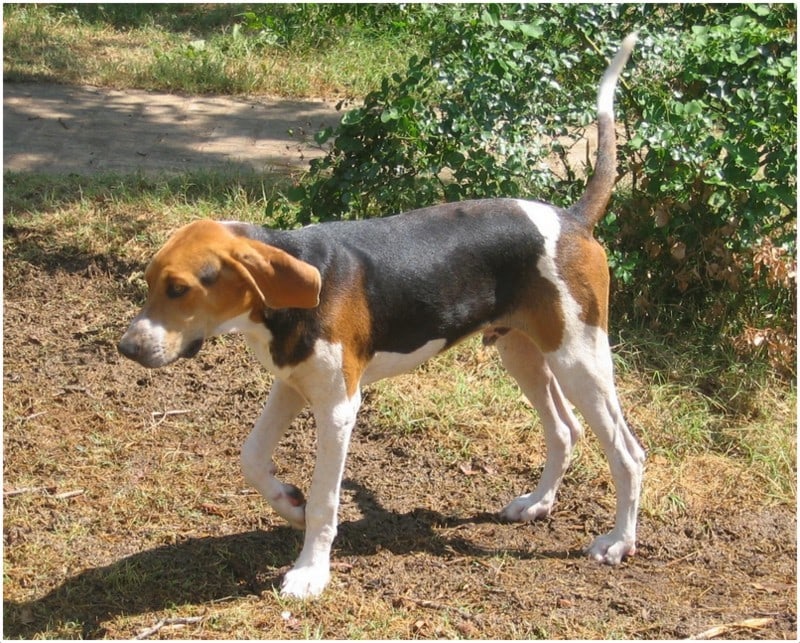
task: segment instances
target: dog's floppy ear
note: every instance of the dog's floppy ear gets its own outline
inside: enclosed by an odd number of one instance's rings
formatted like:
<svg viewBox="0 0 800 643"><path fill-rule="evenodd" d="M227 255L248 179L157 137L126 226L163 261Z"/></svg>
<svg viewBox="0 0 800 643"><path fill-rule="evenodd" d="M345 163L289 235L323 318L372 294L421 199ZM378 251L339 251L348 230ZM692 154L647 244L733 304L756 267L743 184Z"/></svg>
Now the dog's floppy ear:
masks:
<svg viewBox="0 0 800 643"><path fill-rule="evenodd" d="M230 255L232 265L252 287L266 307L275 309L286 308L315 308L319 303L319 296L321 288L321 277L317 268L290 255L282 250L257 241L247 239L236 244Z"/></svg>

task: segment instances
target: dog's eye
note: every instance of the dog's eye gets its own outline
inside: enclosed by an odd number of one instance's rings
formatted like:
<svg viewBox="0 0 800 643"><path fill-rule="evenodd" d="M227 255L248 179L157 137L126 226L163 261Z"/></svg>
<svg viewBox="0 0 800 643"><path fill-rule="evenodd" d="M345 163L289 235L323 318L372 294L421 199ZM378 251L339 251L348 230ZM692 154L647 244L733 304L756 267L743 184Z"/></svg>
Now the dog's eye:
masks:
<svg viewBox="0 0 800 643"><path fill-rule="evenodd" d="M176 299L179 298L188 292L189 288L186 284L168 283L166 291L167 296L172 299Z"/></svg>

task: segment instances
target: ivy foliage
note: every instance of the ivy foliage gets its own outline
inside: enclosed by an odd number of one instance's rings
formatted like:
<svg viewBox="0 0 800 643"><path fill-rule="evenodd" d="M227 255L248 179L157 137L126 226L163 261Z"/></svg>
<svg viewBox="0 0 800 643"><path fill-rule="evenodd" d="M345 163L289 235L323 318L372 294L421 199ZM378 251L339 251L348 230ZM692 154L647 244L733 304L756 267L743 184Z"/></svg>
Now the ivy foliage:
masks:
<svg viewBox="0 0 800 643"><path fill-rule="evenodd" d="M316 141L332 145L327 156L314 162L310 176L290 192L305 221L381 216L437 202L496 196L518 196L569 205L581 195L591 157L571 151L594 121L596 90L603 68L625 34L638 29L641 39L617 92L620 180L615 198L597 233L607 247L615 281L613 304L615 316L664 328L694 327L715 338L722 334L738 349L769 351L778 363L792 369L796 331L796 26L793 5L587 5L583 4L509 5L416 5L414 26L430 38L427 56L410 58L406 69L389 77L356 108L345 113L338 128L319 131Z"/></svg>

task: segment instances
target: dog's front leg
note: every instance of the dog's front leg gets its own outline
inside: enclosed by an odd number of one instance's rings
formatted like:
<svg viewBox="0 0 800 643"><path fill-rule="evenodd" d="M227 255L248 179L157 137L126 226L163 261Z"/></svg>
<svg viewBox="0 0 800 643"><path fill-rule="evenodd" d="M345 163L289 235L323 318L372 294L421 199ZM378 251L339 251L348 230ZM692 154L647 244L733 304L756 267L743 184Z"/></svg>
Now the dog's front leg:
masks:
<svg viewBox="0 0 800 643"><path fill-rule="evenodd" d="M247 482L258 490L278 514L288 521L291 525L299 529L304 527L305 500L301 491L294 485L281 482L275 477L276 469L273 459L273 453L279 442L292 422L305 405L305 399L289 385L279 380L275 380L264 408L253 429L243 446L241 454L242 471Z"/></svg>
<svg viewBox="0 0 800 643"><path fill-rule="evenodd" d="M360 391L349 398L344 395L337 400L311 402L317 425L318 436L317 457L305 512L306 531L303 548L293 568L285 575L282 585L282 595L304 599L320 595L330 580L330 552L337 530L337 519L341 482L350 439L360 402Z"/></svg>

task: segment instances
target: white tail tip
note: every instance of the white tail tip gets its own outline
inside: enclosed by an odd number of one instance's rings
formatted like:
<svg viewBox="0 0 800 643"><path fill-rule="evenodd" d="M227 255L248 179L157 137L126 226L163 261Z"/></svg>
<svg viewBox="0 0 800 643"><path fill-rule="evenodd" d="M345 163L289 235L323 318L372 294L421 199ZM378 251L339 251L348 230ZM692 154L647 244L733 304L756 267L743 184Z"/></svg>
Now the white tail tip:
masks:
<svg viewBox="0 0 800 643"><path fill-rule="evenodd" d="M638 32L633 32L623 40L619 49L603 75L598 92L598 114L605 114L613 116L614 95L618 79L638 39Z"/></svg>

